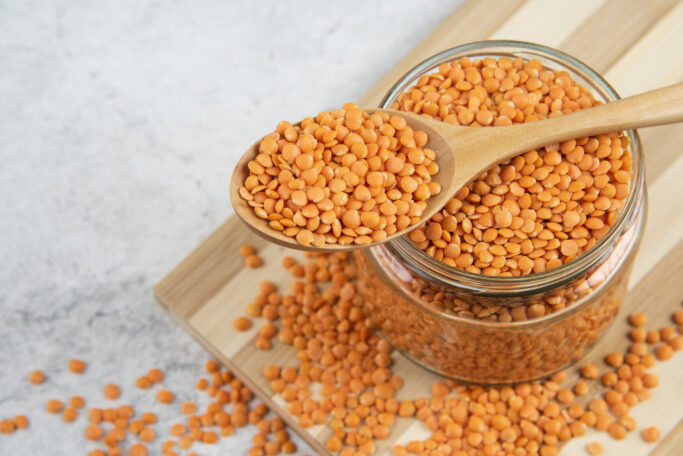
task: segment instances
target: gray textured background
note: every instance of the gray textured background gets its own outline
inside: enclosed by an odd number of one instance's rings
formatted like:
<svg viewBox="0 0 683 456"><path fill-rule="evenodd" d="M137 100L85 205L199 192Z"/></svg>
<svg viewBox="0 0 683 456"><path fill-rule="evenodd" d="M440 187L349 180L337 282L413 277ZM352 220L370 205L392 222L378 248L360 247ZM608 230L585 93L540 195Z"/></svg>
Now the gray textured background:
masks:
<svg viewBox="0 0 683 456"><path fill-rule="evenodd" d="M72 425L44 412L45 400L81 394L88 400L87 406L110 406L102 395L102 386L110 381L122 385L122 403L134 403L139 411L154 410L161 418L152 454L157 454L170 424L180 418L179 401L200 398L193 386L208 356L203 349L181 330L155 305L150 288L231 213L226 182L238 155L261 134L274 128L279 119L295 120L356 99L459 4L458 0L373 2L364 0L338 2L304 1L94 1L84 0L34 1L0 0L0 315L0 419L24 412L31 419L30 430L0 437L0 455L85 454L95 446L84 440L85 412ZM166 371L165 385L178 396L174 406L158 406L153 392L135 389L134 380L155 365ZM244 454L250 445L253 428L213 446L194 446L202 454ZM73 356L90 362L85 376L69 374L66 363ZM48 374L48 382L36 388L26 381L27 374L38 367Z"/></svg>

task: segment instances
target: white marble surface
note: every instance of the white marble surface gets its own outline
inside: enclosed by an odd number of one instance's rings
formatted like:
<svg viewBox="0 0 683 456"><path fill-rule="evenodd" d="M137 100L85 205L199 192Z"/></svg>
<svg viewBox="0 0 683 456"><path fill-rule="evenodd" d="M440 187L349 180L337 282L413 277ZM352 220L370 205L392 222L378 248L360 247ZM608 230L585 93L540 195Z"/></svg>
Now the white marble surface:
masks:
<svg viewBox="0 0 683 456"><path fill-rule="evenodd" d="M204 350L171 321L154 302L150 288L231 213L227 193L227 178L240 152L263 132L273 128L281 118L293 120L356 99L461 2L452 0L375 2L358 0L340 2L220 0L182 1L0 0L0 314L0 419L24 412L31 419L30 429L0 438L0 455L85 454L95 446L84 440L85 413L72 425L43 411L47 398L67 399L77 393L87 397L88 406L108 406L100 391L107 382L122 384L122 401L160 414L153 454L158 454L171 422L180 418L178 400L200 399L193 386L208 356ZM167 373L164 385L178 394L175 406L158 406L152 392L133 388L134 380L155 365ZM200 454L245 454L255 430L247 429L213 447L197 446ZM68 373L66 363L72 356L90 362L83 377ZM47 383L37 387L26 382L27 373L38 368L48 373ZM310 451L301 443L299 455Z"/></svg>

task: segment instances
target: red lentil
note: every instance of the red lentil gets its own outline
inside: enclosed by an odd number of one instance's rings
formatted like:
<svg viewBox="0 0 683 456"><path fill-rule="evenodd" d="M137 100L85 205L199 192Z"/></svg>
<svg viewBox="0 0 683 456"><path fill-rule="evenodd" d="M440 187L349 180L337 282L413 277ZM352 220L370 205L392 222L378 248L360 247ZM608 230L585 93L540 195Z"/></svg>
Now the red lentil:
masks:
<svg viewBox="0 0 683 456"><path fill-rule="evenodd" d="M603 448L601 444L597 442L592 442L587 445L587 450L589 454L593 456L597 456L602 455L603 451Z"/></svg>
<svg viewBox="0 0 683 456"><path fill-rule="evenodd" d="M80 374L84 371L86 367L86 363L84 361L77 359L73 359L68 362L68 367L71 372L76 374Z"/></svg>
<svg viewBox="0 0 683 456"><path fill-rule="evenodd" d="M647 317L645 314L641 313L637 313L629 316L628 320L630 325L634 327L639 328L643 326L647 323Z"/></svg>
<svg viewBox="0 0 683 456"><path fill-rule="evenodd" d="M113 400L118 398L120 394L120 387L114 384L107 384L104 389L104 396L108 399Z"/></svg>
<svg viewBox="0 0 683 456"><path fill-rule="evenodd" d="M13 423L16 429L22 429L27 428L29 423L28 418L24 415L16 415L12 420Z"/></svg>
<svg viewBox="0 0 683 456"><path fill-rule="evenodd" d="M174 397L173 393L167 390L160 390L157 395L157 397L158 401L165 404L169 404L173 402L174 398Z"/></svg>
<svg viewBox="0 0 683 456"><path fill-rule="evenodd" d="M51 399L53 400L48 400L46 406L46 410L50 413L57 413L61 412L64 406L63 402L59 400Z"/></svg>
<svg viewBox="0 0 683 456"><path fill-rule="evenodd" d="M233 327L239 331L244 331L248 330L251 326L251 322L248 318L244 317L239 317L235 319L233 323Z"/></svg>
<svg viewBox="0 0 683 456"><path fill-rule="evenodd" d="M35 384L40 384L44 382L45 378L45 376L43 372L39 370L35 370L30 373L28 378L30 383Z"/></svg>
<svg viewBox="0 0 683 456"><path fill-rule="evenodd" d="M644 429L642 433L643 439L648 442L652 443L658 441L660 438L660 432L658 428L656 427L649 427L645 429Z"/></svg>

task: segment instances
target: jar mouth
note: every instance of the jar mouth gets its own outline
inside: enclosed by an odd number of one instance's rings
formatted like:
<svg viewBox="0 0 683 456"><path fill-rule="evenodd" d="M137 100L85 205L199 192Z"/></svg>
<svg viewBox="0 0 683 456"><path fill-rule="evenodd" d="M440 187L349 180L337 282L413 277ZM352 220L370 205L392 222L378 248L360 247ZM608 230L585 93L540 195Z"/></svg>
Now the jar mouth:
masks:
<svg viewBox="0 0 683 456"><path fill-rule="evenodd" d="M628 226L628 222L632 221L644 190L644 171L641 142L637 130L627 130L633 161L633 172L630 191L626 202L620 210L617 219L607 232L594 246L572 261L544 272L509 277L491 276L469 272L443 263L417 247L406 235L388 242L388 247L403 260L430 271L433 279L447 286L455 286L475 292L505 292L517 294L542 291L570 281L597 264ZM424 74L430 74L442 63L463 57L475 58L494 57L519 57L527 59L540 58L544 66L549 62L557 64L559 69L568 70L576 81L606 101L614 101L620 98L615 89L594 70L579 60L559 50L534 43L510 40L488 40L468 43L445 50L421 62L405 74L389 91L380 103L379 108L389 109L398 96Z"/></svg>

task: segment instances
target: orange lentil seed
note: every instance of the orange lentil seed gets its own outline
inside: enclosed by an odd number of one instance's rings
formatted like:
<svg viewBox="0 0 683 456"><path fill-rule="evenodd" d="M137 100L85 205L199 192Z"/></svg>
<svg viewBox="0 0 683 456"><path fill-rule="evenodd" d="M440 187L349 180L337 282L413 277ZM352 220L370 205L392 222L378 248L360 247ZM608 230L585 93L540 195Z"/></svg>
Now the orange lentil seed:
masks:
<svg viewBox="0 0 683 456"><path fill-rule="evenodd" d="M156 383L163 381L164 377L164 372L157 368L153 368L148 371L147 377L151 382Z"/></svg>
<svg viewBox="0 0 683 456"><path fill-rule="evenodd" d="M144 427L144 428L140 430L139 435L140 440L144 442L150 442L154 440L155 438L155 432L152 428L148 427Z"/></svg>
<svg viewBox="0 0 683 456"><path fill-rule="evenodd" d="M68 364L68 367L71 372L76 374L80 374L84 371L86 367L86 363L84 361L77 359L71 359Z"/></svg>
<svg viewBox="0 0 683 456"><path fill-rule="evenodd" d="M85 435L86 439L91 440L98 440L102 437L103 432L99 425L95 424L90 424L85 430Z"/></svg>
<svg viewBox="0 0 683 456"><path fill-rule="evenodd" d="M243 257L247 257L254 254L256 252L255 251L254 247L248 244L244 244L246 245L242 245L239 249L239 252Z"/></svg>
<svg viewBox="0 0 683 456"><path fill-rule="evenodd" d="M50 413L58 413L62 411L64 406L63 402L59 400L51 399L53 400L48 400L46 404L46 410Z"/></svg>
<svg viewBox="0 0 683 456"><path fill-rule="evenodd" d="M145 456L148 454L147 449L145 445L141 443L136 443L132 445L131 446L129 450L131 456Z"/></svg>
<svg viewBox="0 0 683 456"><path fill-rule="evenodd" d="M2 419L4 420L0 420L0 433L5 434L10 434L14 432L15 430L15 424L12 420L6 419Z"/></svg>
<svg viewBox="0 0 683 456"><path fill-rule="evenodd" d="M197 408L196 404L193 402L186 401L181 404L181 410L183 414L190 415L196 412Z"/></svg>
<svg viewBox="0 0 683 456"><path fill-rule="evenodd" d="M597 368L595 365L591 364L585 364L581 369L581 375L584 377L588 379L595 379L597 378L599 373Z"/></svg>
<svg viewBox="0 0 683 456"><path fill-rule="evenodd" d="M174 398L174 397L173 393L168 390L163 389L165 390L160 390L157 394L157 399L160 403L169 404L173 402Z"/></svg>
<svg viewBox="0 0 683 456"><path fill-rule="evenodd" d="M16 429L23 429L27 427L29 423L28 418L24 415L16 415L12 420L13 423Z"/></svg>
<svg viewBox="0 0 683 456"><path fill-rule="evenodd" d="M145 412L141 415L140 420L145 424L153 424L157 422L157 417L155 413L151 412Z"/></svg>
<svg viewBox="0 0 683 456"><path fill-rule="evenodd" d="M596 442L592 442L587 445L587 449L588 453L592 456L598 456L603 454L603 447L600 443Z"/></svg>
<svg viewBox="0 0 683 456"><path fill-rule="evenodd" d="M245 258L245 265L250 268L256 268L260 267L263 263L263 261L260 256L256 255L257 254L253 254L246 257Z"/></svg>
<svg viewBox="0 0 683 456"><path fill-rule="evenodd" d="M141 389L146 389L151 388L152 384L152 382L149 378L148 376L140 376L136 381L136 387L140 388Z"/></svg>
<svg viewBox="0 0 683 456"><path fill-rule="evenodd" d="M661 435L660 430L656 427L648 427L642 431L642 435L644 440L651 443L655 442L659 440Z"/></svg>
<svg viewBox="0 0 683 456"><path fill-rule="evenodd" d="M45 379L45 376L43 372L39 370L35 370L30 373L28 377L30 383L38 385L39 384L43 383Z"/></svg>
<svg viewBox="0 0 683 456"><path fill-rule="evenodd" d="M71 422L75 421L78 415L78 414L77 410L71 407L65 407L62 413L63 421L67 422Z"/></svg>
<svg viewBox="0 0 683 456"><path fill-rule="evenodd" d="M104 390L104 394L105 398L112 400L114 400L118 398L120 394L120 389L118 385L109 383L105 386Z"/></svg>
<svg viewBox="0 0 683 456"><path fill-rule="evenodd" d="M233 322L233 326L236 330L240 331L244 331L248 330L251 326L251 322L248 318L244 317L237 317Z"/></svg>
<svg viewBox="0 0 683 456"><path fill-rule="evenodd" d="M85 405L85 399L82 397L77 395L70 398L69 404L72 408L76 409L80 409L84 407Z"/></svg>
<svg viewBox="0 0 683 456"><path fill-rule="evenodd" d="M645 314L641 313L636 313L634 314L633 314L628 317L628 321L631 326L638 328L645 326L647 322L647 317Z"/></svg>

